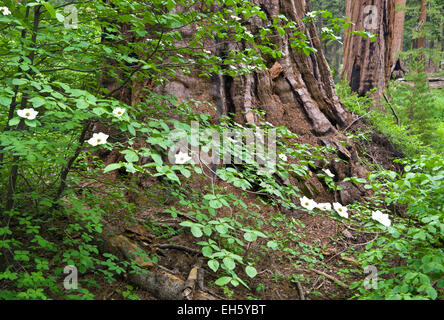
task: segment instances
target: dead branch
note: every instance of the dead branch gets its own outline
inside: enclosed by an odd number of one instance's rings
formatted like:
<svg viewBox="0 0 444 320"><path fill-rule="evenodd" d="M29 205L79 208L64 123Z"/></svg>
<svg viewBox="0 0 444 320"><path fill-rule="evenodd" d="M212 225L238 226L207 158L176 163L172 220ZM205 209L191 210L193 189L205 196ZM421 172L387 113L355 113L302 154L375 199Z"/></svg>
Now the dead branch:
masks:
<svg viewBox="0 0 444 320"><path fill-rule="evenodd" d="M322 271L314 269L309 269L311 270L303 270L307 272L311 272L311 271L323 276L328 279L334 282L341 287L347 290L349 289L349 286L344 283L338 279Z"/></svg>

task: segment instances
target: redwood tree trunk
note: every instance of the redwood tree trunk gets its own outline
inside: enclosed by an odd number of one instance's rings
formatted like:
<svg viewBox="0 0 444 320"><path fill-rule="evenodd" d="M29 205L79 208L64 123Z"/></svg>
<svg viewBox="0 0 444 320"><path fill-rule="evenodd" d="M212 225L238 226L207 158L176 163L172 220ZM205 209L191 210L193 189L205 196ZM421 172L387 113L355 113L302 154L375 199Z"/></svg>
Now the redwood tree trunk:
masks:
<svg viewBox="0 0 444 320"><path fill-rule="evenodd" d="M394 32L393 42L392 59L392 63L395 64L397 60L397 56L398 52L402 51L403 47L403 38L405 19L405 8L407 0L395 0L395 9Z"/></svg>
<svg viewBox="0 0 444 320"><path fill-rule="evenodd" d="M405 1L395 0L365 0L361 1L347 0L346 11L346 16L350 18L355 24L352 29L346 32L344 44L344 65L342 77L350 82L352 90L361 95L365 94L370 90L374 88L378 88L377 97L381 96L392 71L396 54L402 48L402 41L404 17L404 10L395 11L396 5L400 5L405 4ZM358 35L352 34L350 32L359 30L364 30L377 36L376 42Z"/></svg>
<svg viewBox="0 0 444 320"><path fill-rule="evenodd" d="M424 29L425 23L427 19L427 0L421 0L420 13L418 23L418 31L420 35L417 40L417 44L416 47L417 49L421 49L426 47L426 39L424 33Z"/></svg>
<svg viewBox="0 0 444 320"><path fill-rule="evenodd" d="M330 145L336 150L339 157L347 161L347 164L330 163L329 167L335 172L338 183L348 176L365 177L365 169L357 162L356 150L353 145L338 129L344 128L355 122L352 115L346 112L337 95L330 68L323 53L320 39L314 23L303 23L302 20L306 13L311 11L308 1L300 0L253 0L253 4L260 6L270 20L276 15L285 15L289 20L296 21L300 32L305 34L312 47L316 48L317 52L306 55L293 48L288 34L280 36L276 33L273 38L275 43L284 54L282 58L275 59L268 57L266 62L268 69L233 78L226 75L214 75L212 79L198 78L198 72L185 75L178 72L176 78L155 90L160 93L172 93L180 100L193 99L199 101L209 101L217 107L217 111L213 111L204 104L195 106L195 113L209 113L215 117L222 115L234 114L234 120L241 124L257 121L253 109L265 111L265 120L276 126L284 125L299 136L298 143L308 143L314 145ZM215 39L205 43L206 49L212 50L212 54L222 57L229 50L244 50L246 44L233 41L219 41ZM361 190L357 190L351 183L343 188L335 197L345 205L362 196ZM243 23L250 26L252 34L257 34L259 29L267 26L271 22L252 18ZM314 198L317 192L315 188L305 185L306 196ZM187 34L183 33L183 41L187 41ZM349 147L344 147L344 141L349 141Z"/></svg>

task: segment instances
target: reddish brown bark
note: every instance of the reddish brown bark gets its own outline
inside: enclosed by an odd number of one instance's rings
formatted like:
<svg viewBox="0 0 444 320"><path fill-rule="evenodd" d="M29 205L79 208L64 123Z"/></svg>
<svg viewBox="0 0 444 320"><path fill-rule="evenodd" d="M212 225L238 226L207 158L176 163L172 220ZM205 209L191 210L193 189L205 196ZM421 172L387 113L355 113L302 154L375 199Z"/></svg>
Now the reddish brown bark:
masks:
<svg viewBox="0 0 444 320"><path fill-rule="evenodd" d="M378 88L377 96L381 97L386 84L390 77L395 61L396 54L402 47L402 39L404 20L404 10L400 10L396 11L396 6L400 7L405 4L406 0L367 0L361 1L347 0L346 11L346 16L350 18L354 25L345 35L344 48L344 65L342 77L350 82L352 90L361 95L365 94L373 88ZM364 30L376 35L377 39L373 42L369 39L350 33L359 30Z"/></svg>
<svg viewBox="0 0 444 320"><path fill-rule="evenodd" d="M396 0L395 5L395 9L394 32L393 41L392 60L392 64L396 63L397 58L397 54L403 49L403 38L405 19L405 12L406 0Z"/></svg>
<svg viewBox="0 0 444 320"><path fill-rule="evenodd" d="M426 0L421 0L420 14L418 22L418 31L420 35L417 40L417 44L416 47L417 49L421 49L426 47L426 39L424 33L424 27L427 17L427 5L428 1Z"/></svg>

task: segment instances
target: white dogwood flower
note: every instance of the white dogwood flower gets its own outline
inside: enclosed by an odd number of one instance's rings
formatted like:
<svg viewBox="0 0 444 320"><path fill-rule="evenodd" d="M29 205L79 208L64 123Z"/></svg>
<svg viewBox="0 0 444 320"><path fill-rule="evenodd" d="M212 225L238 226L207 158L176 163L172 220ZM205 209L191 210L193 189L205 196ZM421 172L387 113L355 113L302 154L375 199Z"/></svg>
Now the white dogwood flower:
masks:
<svg viewBox="0 0 444 320"><path fill-rule="evenodd" d="M321 30L322 33L329 33L333 32L333 30L327 27L323 27Z"/></svg>
<svg viewBox="0 0 444 320"><path fill-rule="evenodd" d="M179 153L175 155L175 164L184 164L190 160L193 159L186 153L179 152Z"/></svg>
<svg viewBox="0 0 444 320"><path fill-rule="evenodd" d="M372 213L372 219L376 220L377 221L387 227L389 227L391 224L391 220L389 219L389 215L387 214L382 213L382 212L378 210L373 212Z"/></svg>
<svg viewBox="0 0 444 320"><path fill-rule="evenodd" d="M279 157L281 160L286 162L288 159L286 155L284 154L279 154Z"/></svg>
<svg viewBox="0 0 444 320"><path fill-rule="evenodd" d="M322 169L323 172L328 176L332 178L336 176L328 169Z"/></svg>
<svg viewBox="0 0 444 320"><path fill-rule="evenodd" d="M39 112L36 111L32 108L28 108L30 109L26 109L18 110L17 113L19 117L24 118L30 120L34 120Z"/></svg>
<svg viewBox="0 0 444 320"><path fill-rule="evenodd" d="M312 11L314 12L309 12L305 15L308 17L312 18L316 17L316 12Z"/></svg>
<svg viewBox="0 0 444 320"><path fill-rule="evenodd" d="M107 140L109 136L101 132L99 133L94 133L92 138L88 140L88 143L93 146L102 145L102 144L106 144Z"/></svg>
<svg viewBox="0 0 444 320"><path fill-rule="evenodd" d="M241 18L235 15L231 15L231 18L236 21L240 21L241 19Z"/></svg>
<svg viewBox="0 0 444 320"><path fill-rule="evenodd" d="M319 203L317 206L317 208L321 210L322 211L327 211L332 209L332 205L329 203Z"/></svg>
<svg viewBox="0 0 444 320"><path fill-rule="evenodd" d="M123 108L117 107L119 108L115 108L113 111L113 114L118 117L120 117L127 111L125 110L127 109Z"/></svg>
<svg viewBox="0 0 444 320"><path fill-rule="evenodd" d="M304 196L305 197L300 198L300 200L301 206L310 211L317 207L317 203L315 201Z"/></svg>
<svg viewBox="0 0 444 320"><path fill-rule="evenodd" d="M348 218L348 210L346 206L343 206L339 203L333 203L333 207L334 209L340 216L344 218Z"/></svg>
<svg viewBox="0 0 444 320"><path fill-rule="evenodd" d="M0 12L2 12L2 14L6 16L6 15L10 15L11 13L11 12L8 7L0 7Z"/></svg>

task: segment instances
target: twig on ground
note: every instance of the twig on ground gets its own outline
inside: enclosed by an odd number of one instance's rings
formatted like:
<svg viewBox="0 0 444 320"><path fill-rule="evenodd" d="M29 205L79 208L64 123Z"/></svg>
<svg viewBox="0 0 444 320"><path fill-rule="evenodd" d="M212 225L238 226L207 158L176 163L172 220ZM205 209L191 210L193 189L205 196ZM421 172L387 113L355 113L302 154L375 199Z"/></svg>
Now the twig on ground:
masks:
<svg viewBox="0 0 444 320"><path fill-rule="evenodd" d="M169 244L163 244L161 245L157 245L156 247L160 249L171 249L183 251L194 254L200 254L202 253L198 250L187 247L186 246Z"/></svg>
<svg viewBox="0 0 444 320"><path fill-rule="evenodd" d="M350 125L345 128L343 132L345 132L349 129L356 123L360 120L367 116L367 115L371 113L371 111L368 112L362 116L354 120Z"/></svg>
<svg viewBox="0 0 444 320"><path fill-rule="evenodd" d="M305 298L302 286L299 281L296 281L296 284L298 291L300 299L301 300L305 300Z"/></svg>
<svg viewBox="0 0 444 320"><path fill-rule="evenodd" d="M312 269L308 270L303 270L307 272L311 272L311 271L323 276L328 279L334 282L341 287L348 290L349 288L349 286L345 284L345 283L334 277L322 271L315 269Z"/></svg>

